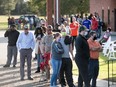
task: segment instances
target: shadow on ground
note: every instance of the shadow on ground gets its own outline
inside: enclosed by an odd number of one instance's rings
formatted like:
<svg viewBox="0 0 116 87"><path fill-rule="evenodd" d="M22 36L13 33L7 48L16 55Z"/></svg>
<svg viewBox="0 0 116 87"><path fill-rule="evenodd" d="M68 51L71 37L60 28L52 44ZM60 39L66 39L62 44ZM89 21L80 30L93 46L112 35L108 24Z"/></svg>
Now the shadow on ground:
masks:
<svg viewBox="0 0 116 87"><path fill-rule="evenodd" d="M33 61L32 64L32 70L31 68L32 72L32 76L34 80L33 81L29 81L27 78L27 67L25 63L25 76L24 81L20 81L20 70L19 61L16 68L11 67L13 66L7 68L3 68L3 65L0 65L0 87L49 87L49 85L50 83L45 81L43 82L39 82L41 77L41 74L37 73L38 74L35 74L36 68L36 61Z"/></svg>

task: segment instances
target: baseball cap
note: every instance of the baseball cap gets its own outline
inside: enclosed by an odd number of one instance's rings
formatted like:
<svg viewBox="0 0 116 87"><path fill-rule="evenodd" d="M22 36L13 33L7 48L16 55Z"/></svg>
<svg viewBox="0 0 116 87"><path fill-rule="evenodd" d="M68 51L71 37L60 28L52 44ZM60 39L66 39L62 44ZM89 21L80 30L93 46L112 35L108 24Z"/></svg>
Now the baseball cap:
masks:
<svg viewBox="0 0 116 87"><path fill-rule="evenodd" d="M28 26L26 25L24 25L24 30L27 30L28 28Z"/></svg>
<svg viewBox="0 0 116 87"><path fill-rule="evenodd" d="M79 28L79 32L87 30L85 31L88 31L86 27L83 25L82 24Z"/></svg>

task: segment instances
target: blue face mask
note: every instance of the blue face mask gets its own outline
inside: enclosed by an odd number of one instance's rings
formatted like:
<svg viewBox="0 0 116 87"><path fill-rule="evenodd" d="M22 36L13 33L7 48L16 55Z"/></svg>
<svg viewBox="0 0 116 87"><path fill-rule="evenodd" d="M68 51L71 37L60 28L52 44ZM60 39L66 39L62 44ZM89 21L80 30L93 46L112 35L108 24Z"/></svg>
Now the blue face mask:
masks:
<svg viewBox="0 0 116 87"><path fill-rule="evenodd" d="M86 32L85 31L84 36L87 36L88 32Z"/></svg>
<svg viewBox="0 0 116 87"><path fill-rule="evenodd" d="M58 40L59 43L61 39L61 36Z"/></svg>

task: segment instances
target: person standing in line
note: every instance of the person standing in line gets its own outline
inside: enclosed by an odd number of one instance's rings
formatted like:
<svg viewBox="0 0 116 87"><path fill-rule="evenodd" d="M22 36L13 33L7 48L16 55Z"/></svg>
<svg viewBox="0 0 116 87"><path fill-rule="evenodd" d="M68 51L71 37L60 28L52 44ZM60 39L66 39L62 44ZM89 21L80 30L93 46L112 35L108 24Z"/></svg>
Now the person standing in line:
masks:
<svg viewBox="0 0 116 87"><path fill-rule="evenodd" d="M51 48L52 46L51 53L51 62L53 74L52 74L50 83L50 87L56 87L57 85L57 80L60 70L62 62L62 54L64 51L62 46L60 42L58 41L60 41L60 37L61 37L59 33L56 33L54 36L55 40L53 42ZM57 44L59 47L60 48L62 49L62 52L58 51Z"/></svg>
<svg viewBox="0 0 116 87"><path fill-rule="evenodd" d="M45 36L44 36L42 40L43 48L43 54L42 55L44 56L45 60L45 65L46 79L44 80L49 80L50 78L50 64L49 64L51 52L51 45L53 41L54 38L52 33L53 27L50 25L48 25L46 31L47 32Z"/></svg>
<svg viewBox="0 0 116 87"><path fill-rule="evenodd" d="M91 25L91 21L87 18L89 17L85 17L85 19L82 23L82 25L84 25L90 32Z"/></svg>
<svg viewBox="0 0 116 87"><path fill-rule="evenodd" d="M69 25L67 21L64 21L64 26L66 27L66 31L67 35L70 35L70 23Z"/></svg>
<svg viewBox="0 0 116 87"><path fill-rule="evenodd" d="M91 26L91 30L96 32L98 38L99 35L98 34L98 21L96 17L94 16L93 15L91 22L92 23Z"/></svg>
<svg viewBox="0 0 116 87"><path fill-rule="evenodd" d="M17 49L16 44L19 34L20 33L16 30L16 26L15 25L11 25L10 28L11 29L9 29L5 32L4 37L8 37L8 41L7 52L7 61L5 65L2 67L10 67L12 59L12 57L14 57L13 66L14 67L16 67L17 61Z"/></svg>
<svg viewBox="0 0 116 87"><path fill-rule="evenodd" d="M25 80L24 79L25 74L24 73L25 59L27 62L27 74L28 80L33 80L33 78L31 78L31 65L32 55L32 51L33 51L35 46L35 42L34 35L30 32L29 31L28 25L27 27L25 24L24 28L24 32L22 32L19 36L19 37L17 41L17 46L19 50L20 54L20 71L21 81Z"/></svg>
<svg viewBox="0 0 116 87"><path fill-rule="evenodd" d="M42 27L37 27L35 33L37 34L35 35L36 39L35 52L35 53L37 56L37 71L34 73L39 73L40 71L40 62L42 54L41 56L42 52L43 54L42 50L43 45L42 44L42 40L44 36L44 34L42 30Z"/></svg>
<svg viewBox="0 0 116 87"><path fill-rule="evenodd" d="M83 20L82 25L84 25L87 29L88 30L86 38L90 37L89 36L89 32L91 31L90 27L91 29L91 22L86 15L85 20Z"/></svg>
<svg viewBox="0 0 116 87"><path fill-rule="evenodd" d="M96 82L99 72L99 53L102 49L102 47L98 41L96 40L97 38L96 32L95 31L91 31L93 32L90 32L90 39L89 37L88 41L90 52L90 57L88 69L89 73L89 83L90 83L92 79L92 86L90 87L96 87Z"/></svg>
<svg viewBox="0 0 116 87"><path fill-rule="evenodd" d="M75 17L73 15L72 19L72 23L70 25L70 34L72 37L72 47L74 50L74 45L77 35L78 37L78 33L79 25L81 25L77 22Z"/></svg>
<svg viewBox="0 0 116 87"><path fill-rule="evenodd" d="M90 55L89 48L89 47L86 37L85 39L86 33L87 31L85 26L80 26L79 30L80 34L79 35L76 39L75 46L76 50L75 61L79 71L78 83L78 87L83 87L83 81L85 83L85 87L90 87L88 75L88 67Z"/></svg>
<svg viewBox="0 0 116 87"><path fill-rule="evenodd" d="M64 53L62 55L62 63L60 71L60 78L59 78L61 86L62 87L66 86L65 77L64 79L64 75L65 73L67 83L69 87L75 87L74 83L73 85L73 79L72 68L73 64L72 66L72 61L70 56L70 52L73 60L74 60L73 52L72 47L71 41L67 38L66 40L67 34L65 28L66 27L62 27L61 33L62 37L61 36L60 43L61 43L64 50Z"/></svg>

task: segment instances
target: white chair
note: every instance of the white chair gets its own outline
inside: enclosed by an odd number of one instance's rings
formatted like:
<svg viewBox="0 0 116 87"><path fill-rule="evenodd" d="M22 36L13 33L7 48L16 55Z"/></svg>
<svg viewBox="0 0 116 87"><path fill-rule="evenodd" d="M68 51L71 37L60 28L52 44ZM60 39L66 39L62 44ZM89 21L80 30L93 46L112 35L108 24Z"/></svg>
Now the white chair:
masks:
<svg viewBox="0 0 116 87"><path fill-rule="evenodd" d="M116 59L116 40L112 42L109 50L109 59Z"/></svg>
<svg viewBox="0 0 116 87"><path fill-rule="evenodd" d="M108 40L105 44L104 42L102 46L103 48L103 55L108 57L109 53L108 54L111 43L111 38L110 36Z"/></svg>

